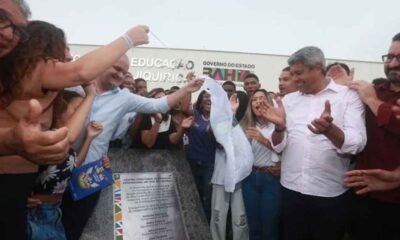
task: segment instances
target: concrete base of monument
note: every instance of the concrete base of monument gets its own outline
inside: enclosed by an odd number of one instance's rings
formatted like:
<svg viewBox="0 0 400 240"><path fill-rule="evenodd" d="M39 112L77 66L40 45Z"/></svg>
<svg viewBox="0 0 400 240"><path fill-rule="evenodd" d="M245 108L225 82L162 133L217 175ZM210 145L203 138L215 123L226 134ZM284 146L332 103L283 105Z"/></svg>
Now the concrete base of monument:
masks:
<svg viewBox="0 0 400 240"><path fill-rule="evenodd" d="M176 181L177 195L179 198L182 221L185 226L187 238L189 240L204 240L211 239L208 223L204 214L189 164L186 159L184 152L180 151L152 150L143 150L131 149L127 150L117 149L110 149L109 156L111 160L113 173L140 173L169 172L173 173ZM99 202L96 207L94 212L87 225L82 236L81 240L92 240L96 239L107 240L114 240L114 208L113 187L111 186L102 191ZM131 240L124 237L123 240Z"/></svg>

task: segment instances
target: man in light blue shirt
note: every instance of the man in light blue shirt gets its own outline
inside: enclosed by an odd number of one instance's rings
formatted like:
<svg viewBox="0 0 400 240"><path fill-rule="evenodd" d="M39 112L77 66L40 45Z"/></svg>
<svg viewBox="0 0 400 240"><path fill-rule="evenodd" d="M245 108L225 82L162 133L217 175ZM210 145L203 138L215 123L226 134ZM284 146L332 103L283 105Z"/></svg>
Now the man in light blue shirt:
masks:
<svg viewBox="0 0 400 240"><path fill-rule="evenodd" d="M129 70L129 58L125 55L118 60L115 64L96 79L97 94L92 107L88 122L95 120L99 122L103 125L103 131L92 142L87 155L83 164L87 164L99 159L108 152L109 143L120 121L126 114L131 112L150 113L166 112L180 101L181 98L198 90L199 90L204 80L198 79L191 81L179 90L172 94L159 99L151 99L133 94L128 90L119 88L123 81L125 73ZM68 239L79 239L83 231L85 225L98 201L100 192L91 195L79 201L72 201L69 191L64 196L62 207L63 213L63 223L65 227L65 231Z"/></svg>
<svg viewBox="0 0 400 240"><path fill-rule="evenodd" d="M167 112L170 108L178 103L182 97L198 90L201 86L203 81L199 80L192 81L174 93L165 97L158 99L152 99L133 94L128 90L119 88L124 79L124 75L129 69L128 56L124 56L115 63L115 64L96 80L97 95L94 101L88 122L94 120L100 122L103 126L103 132L93 140L90 147L86 158L84 164L90 163L99 159L108 152L109 142L112 138L115 131L117 129L121 119L128 113L134 112L149 113Z"/></svg>

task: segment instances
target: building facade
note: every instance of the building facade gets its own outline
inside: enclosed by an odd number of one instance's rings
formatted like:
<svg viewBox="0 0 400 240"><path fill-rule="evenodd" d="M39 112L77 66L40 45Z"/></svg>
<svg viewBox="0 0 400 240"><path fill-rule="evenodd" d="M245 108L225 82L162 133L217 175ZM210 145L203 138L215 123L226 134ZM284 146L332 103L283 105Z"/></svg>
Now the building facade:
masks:
<svg viewBox="0 0 400 240"><path fill-rule="evenodd" d="M220 81L232 81L241 89L243 85L243 77L250 72L257 74L261 82L262 87L268 91L278 91L278 78L282 69L287 66L287 60L289 56L249 53L218 51L179 49L162 48L138 47L129 51L128 55L130 63L130 71L135 78L144 78L148 83L148 90L157 87L161 87L167 89L173 86L183 86L186 74L190 71L194 71L198 75L208 75L214 79ZM327 59L327 64L338 61L348 64L350 68L355 67L355 80L364 80L371 81L375 78L384 76L383 67L383 63L379 62L355 61L349 60ZM82 45L70 44L71 53L75 59L92 50L98 47L94 45Z"/></svg>

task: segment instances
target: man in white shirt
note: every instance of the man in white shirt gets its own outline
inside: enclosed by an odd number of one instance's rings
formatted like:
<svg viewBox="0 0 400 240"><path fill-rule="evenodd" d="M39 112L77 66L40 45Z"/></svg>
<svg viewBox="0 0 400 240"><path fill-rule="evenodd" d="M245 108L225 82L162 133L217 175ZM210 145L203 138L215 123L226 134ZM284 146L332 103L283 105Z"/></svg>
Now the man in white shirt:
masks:
<svg viewBox="0 0 400 240"><path fill-rule="evenodd" d="M283 239L287 240L306 239L343 239L347 220L348 196L348 189L344 184L344 177L346 172L350 167L350 156L359 153L366 145L366 134L364 114L364 106L357 93L345 86L336 84L333 80L325 77L325 60L323 52L317 47L305 47L294 53L288 60L293 77L297 83L299 91L286 95L283 101L277 99L278 109L271 106L264 106L263 109L265 117L276 125L272 138L273 145L281 144L285 145L282 155L281 183L283 187L283 213L282 217L283 229Z"/></svg>

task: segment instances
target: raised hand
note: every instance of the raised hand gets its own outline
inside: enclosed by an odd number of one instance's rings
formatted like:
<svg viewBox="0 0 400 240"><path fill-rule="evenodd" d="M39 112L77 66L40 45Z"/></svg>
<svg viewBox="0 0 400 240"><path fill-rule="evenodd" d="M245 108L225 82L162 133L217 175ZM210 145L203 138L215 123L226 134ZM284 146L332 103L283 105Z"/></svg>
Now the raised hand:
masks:
<svg viewBox="0 0 400 240"><path fill-rule="evenodd" d="M323 134L327 132L331 127L332 125L333 119L331 115L331 106L329 101L327 99L325 102L325 106L324 110L321 115L320 118L315 119L311 122L312 123L307 125L310 131L314 133L315 134Z"/></svg>
<svg viewBox="0 0 400 240"><path fill-rule="evenodd" d="M270 104L266 102L261 102L259 106L258 106L261 113L264 118L270 122L274 123L276 127L276 128L283 129L286 127L286 115L284 107L282 101L280 97L277 97L276 101L278 106L279 107L275 107Z"/></svg>
<svg viewBox="0 0 400 240"><path fill-rule="evenodd" d="M191 115L190 117L183 119L180 125L182 128L187 129L191 127L193 123L194 119L193 115L192 117Z"/></svg>
<svg viewBox="0 0 400 240"><path fill-rule="evenodd" d="M335 82L339 83L340 84L346 84L351 82L352 80L353 82L354 72L354 68L351 69L349 74L348 75L346 71L342 66L338 64L333 66L329 69L329 70L326 75L329 77L330 77L335 80Z"/></svg>
<svg viewBox="0 0 400 240"><path fill-rule="evenodd" d="M195 80L196 76L195 77L195 73L196 72L193 71L189 72L186 76L186 78L187 82L191 82L189 81Z"/></svg>
<svg viewBox="0 0 400 240"><path fill-rule="evenodd" d="M96 94L96 81L92 81L90 82L89 82L83 85L82 86L87 97L88 96L95 96Z"/></svg>
<svg viewBox="0 0 400 240"><path fill-rule="evenodd" d="M150 31L148 26L144 25L139 25L130 29L126 34L132 41L135 47L136 46L137 46L150 43L149 42L149 38L148 35L149 31Z"/></svg>
<svg viewBox="0 0 400 240"><path fill-rule="evenodd" d="M188 92L192 93L198 91L200 89L204 82L204 79L202 78L195 78L197 79L193 79L189 81L188 82L184 87Z"/></svg>
<svg viewBox="0 0 400 240"><path fill-rule="evenodd" d="M234 114L235 114L239 106L239 98L238 98L236 93L234 94L230 97L230 103L231 109L233 113Z"/></svg>
<svg viewBox="0 0 400 240"><path fill-rule="evenodd" d="M87 133L88 137L92 138L92 139L99 135L103 130L103 127L101 123L96 121L91 121L88 126L87 131Z"/></svg>
<svg viewBox="0 0 400 240"><path fill-rule="evenodd" d="M42 113L42 108L40 104L37 100L33 99L29 101L29 112L26 117L21 119L16 127L12 131L11 141L16 148L17 154L22 156L31 161L37 164L57 164L63 162L69 150L70 145L68 133L68 128L64 127L53 131L42 131L40 123L40 117Z"/></svg>

